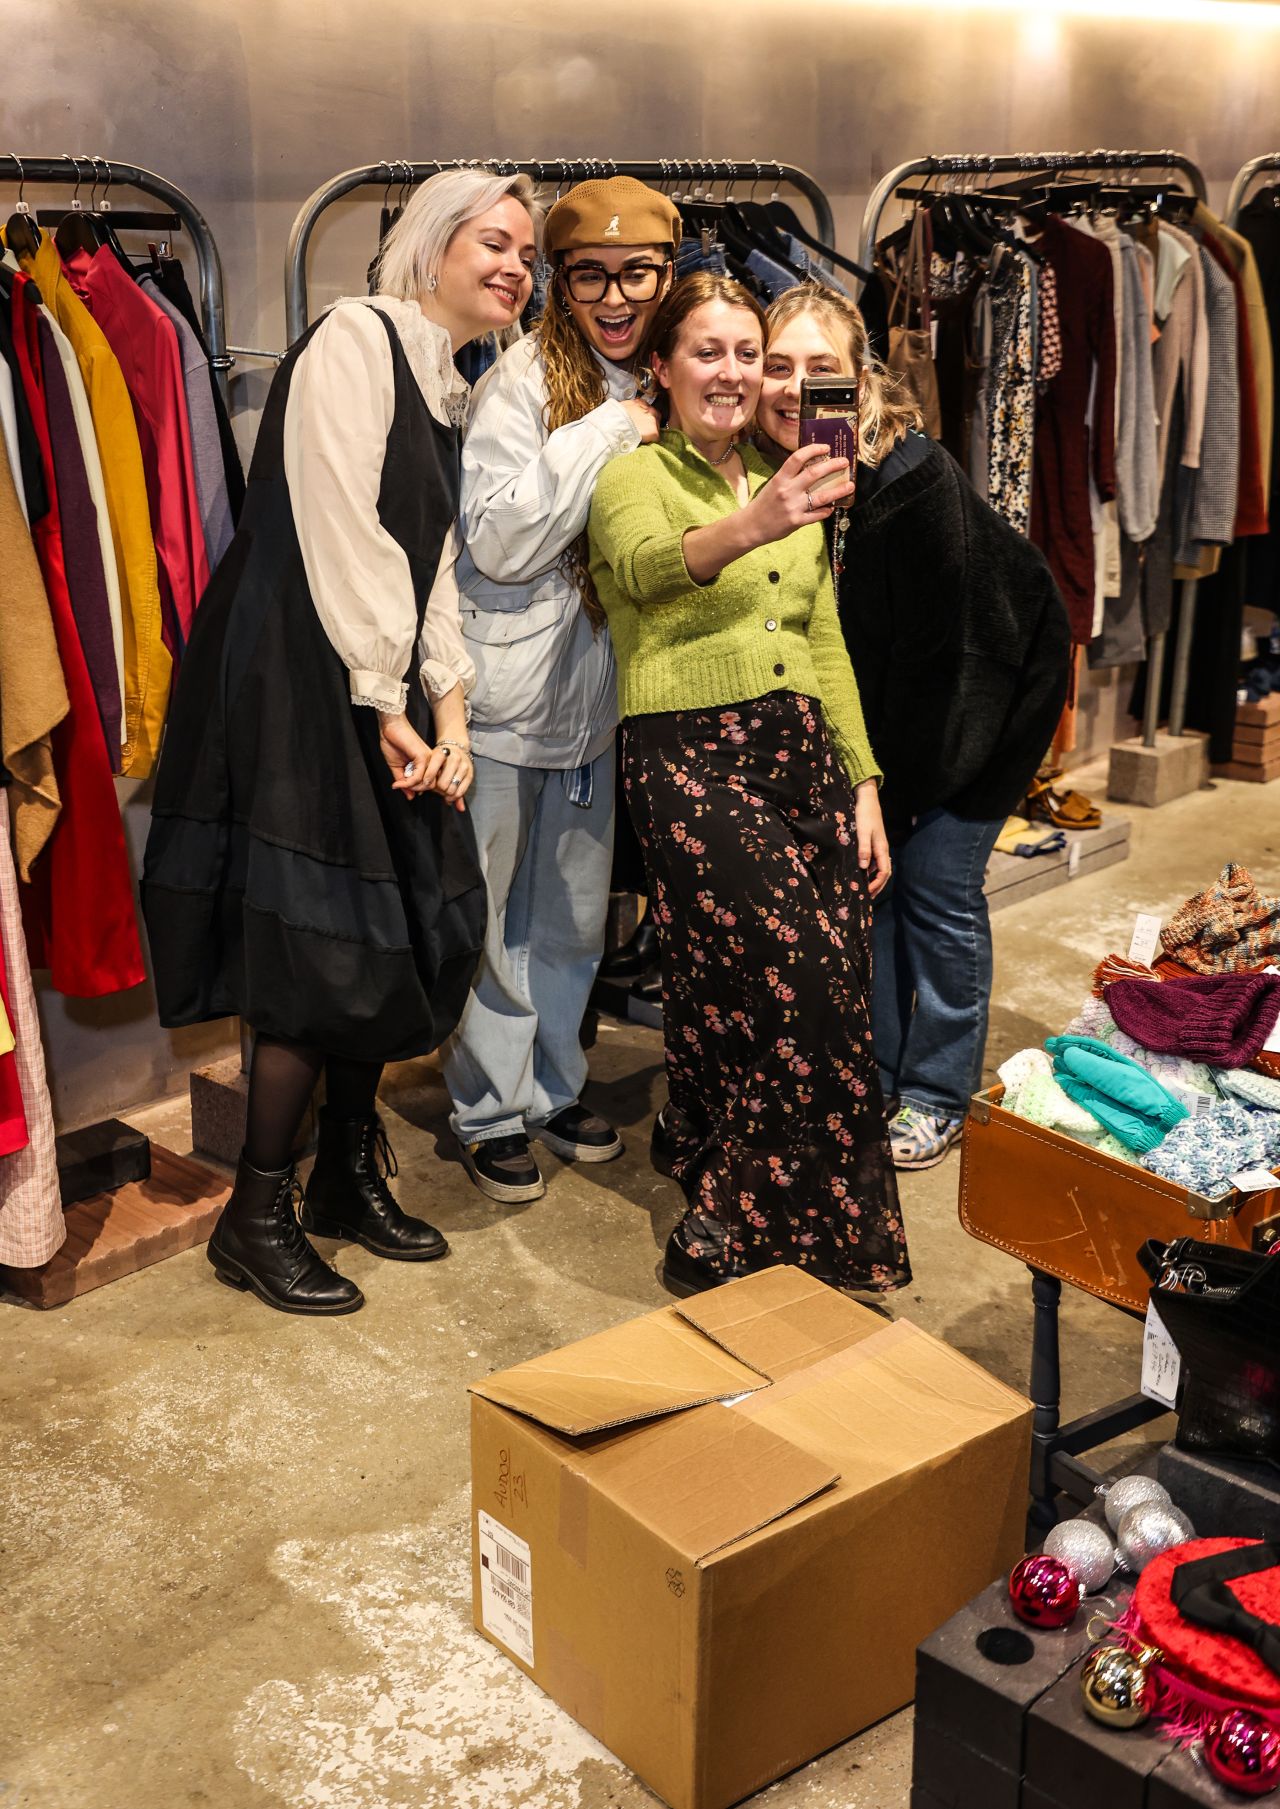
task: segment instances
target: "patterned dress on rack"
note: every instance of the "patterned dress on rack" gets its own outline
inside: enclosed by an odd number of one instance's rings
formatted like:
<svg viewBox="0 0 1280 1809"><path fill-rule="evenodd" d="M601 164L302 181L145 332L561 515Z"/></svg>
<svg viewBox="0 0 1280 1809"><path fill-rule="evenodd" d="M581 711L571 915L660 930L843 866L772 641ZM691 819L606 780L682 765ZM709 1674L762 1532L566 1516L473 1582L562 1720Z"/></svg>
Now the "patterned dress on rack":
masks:
<svg viewBox="0 0 1280 1809"><path fill-rule="evenodd" d="M1037 372L1034 347L1034 282L1029 262L1018 252L1008 252L995 263L990 282L992 339L990 364L987 497L992 506L1024 535L1030 528Z"/></svg>

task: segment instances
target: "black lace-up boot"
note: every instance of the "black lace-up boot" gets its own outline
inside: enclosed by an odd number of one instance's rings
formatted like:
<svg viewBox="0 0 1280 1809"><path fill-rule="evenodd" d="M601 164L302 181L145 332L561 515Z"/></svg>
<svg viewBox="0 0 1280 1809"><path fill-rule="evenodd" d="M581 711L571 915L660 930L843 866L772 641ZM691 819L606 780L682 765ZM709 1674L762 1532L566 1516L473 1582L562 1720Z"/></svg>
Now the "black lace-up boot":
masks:
<svg viewBox="0 0 1280 1809"><path fill-rule="evenodd" d="M321 1110L317 1156L306 1189L300 1222L313 1235L351 1239L376 1255L397 1260L428 1261L447 1255L448 1245L441 1233L429 1224L404 1213L386 1183L398 1173L398 1164L378 1115L352 1120L334 1119L326 1108Z"/></svg>
<svg viewBox="0 0 1280 1809"><path fill-rule="evenodd" d="M356 1284L335 1272L309 1244L298 1221L297 1204L301 1194L292 1166L278 1171L260 1172L241 1157L234 1190L213 1231L206 1253L220 1280L236 1288L251 1291L272 1308L296 1314L335 1315L354 1312L364 1304L364 1296Z"/></svg>

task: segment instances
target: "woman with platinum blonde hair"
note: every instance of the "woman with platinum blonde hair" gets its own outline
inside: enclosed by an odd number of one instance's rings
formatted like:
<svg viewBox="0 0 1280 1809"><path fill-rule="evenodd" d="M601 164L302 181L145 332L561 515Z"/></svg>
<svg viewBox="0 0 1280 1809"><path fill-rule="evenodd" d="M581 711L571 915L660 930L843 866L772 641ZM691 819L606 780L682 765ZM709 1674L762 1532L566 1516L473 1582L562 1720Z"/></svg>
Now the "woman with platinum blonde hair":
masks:
<svg viewBox="0 0 1280 1809"><path fill-rule="evenodd" d="M468 398L453 355L477 336L515 324L530 294L540 216L528 178L466 168L434 176L415 193L380 254L377 294L338 302L290 348L273 382L258 436L241 527L197 611L160 764L142 887L162 1022L171 1027L237 1014L255 1030L245 1145L232 1194L207 1249L219 1278L285 1312L329 1315L357 1310L364 1296L317 1254L304 1233L351 1239L380 1257L423 1262L447 1253L439 1231L401 1211L386 1182L397 1171L374 1103L383 1063L429 1053L452 1031L466 1000L485 925L485 892L465 797L472 781L466 699L475 675L460 634L456 582L459 434ZM317 1159L298 1216L292 1148L321 1070L327 1084Z"/></svg>

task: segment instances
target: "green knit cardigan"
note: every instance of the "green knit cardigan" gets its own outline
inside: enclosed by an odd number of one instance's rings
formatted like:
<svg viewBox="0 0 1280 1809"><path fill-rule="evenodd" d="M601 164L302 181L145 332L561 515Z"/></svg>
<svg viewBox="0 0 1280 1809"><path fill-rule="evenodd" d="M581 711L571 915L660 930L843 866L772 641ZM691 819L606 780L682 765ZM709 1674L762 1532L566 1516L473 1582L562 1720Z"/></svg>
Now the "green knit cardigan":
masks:
<svg viewBox="0 0 1280 1809"><path fill-rule="evenodd" d="M589 521L590 570L608 620L618 665L621 716L726 706L785 689L819 701L834 746L855 783L880 775L868 741L857 685L839 624L824 532L816 522L730 562L712 582L699 586L690 576L682 554L684 532L730 514L739 505L730 486L678 431L666 430L657 441L610 460L597 479ZM773 473L751 445L739 444L752 497Z"/></svg>

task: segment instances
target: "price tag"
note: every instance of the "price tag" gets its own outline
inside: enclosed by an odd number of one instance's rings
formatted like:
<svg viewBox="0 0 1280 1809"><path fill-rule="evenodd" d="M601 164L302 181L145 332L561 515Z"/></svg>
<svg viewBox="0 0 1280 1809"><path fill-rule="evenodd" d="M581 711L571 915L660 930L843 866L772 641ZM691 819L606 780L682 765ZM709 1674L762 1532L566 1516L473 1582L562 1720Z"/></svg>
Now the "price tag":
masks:
<svg viewBox="0 0 1280 1809"><path fill-rule="evenodd" d="M1181 1361L1177 1348L1159 1317L1153 1299L1148 1306L1144 1332L1142 1372L1140 1390L1144 1396L1171 1410L1176 1408Z"/></svg>
<svg viewBox="0 0 1280 1809"><path fill-rule="evenodd" d="M1145 913L1138 913L1128 953L1129 960L1147 965L1151 964L1157 952L1161 926L1160 917Z"/></svg>
<svg viewBox="0 0 1280 1809"><path fill-rule="evenodd" d="M1280 1187L1280 1179L1274 1174L1261 1167L1234 1173L1229 1178L1234 1187L1243 1192L1261 1192Z"/></svg>
<svg viewBox="0 0 1280 1809"><path fill-rule="evenodd" d="M1072 879L1076 876L1080 861L1081 851L1081 846L1078 840L1074 840L1069 844L1068 857L1068 877Z"/></svg>

